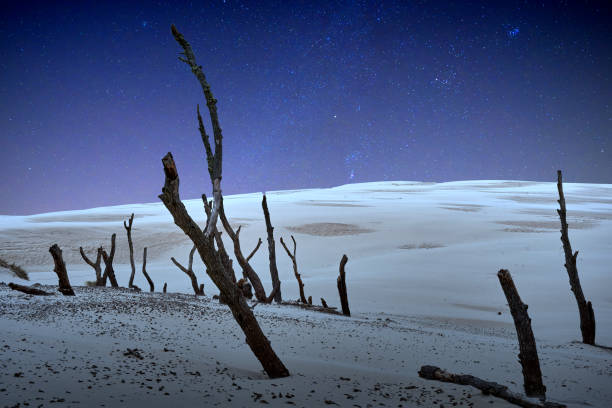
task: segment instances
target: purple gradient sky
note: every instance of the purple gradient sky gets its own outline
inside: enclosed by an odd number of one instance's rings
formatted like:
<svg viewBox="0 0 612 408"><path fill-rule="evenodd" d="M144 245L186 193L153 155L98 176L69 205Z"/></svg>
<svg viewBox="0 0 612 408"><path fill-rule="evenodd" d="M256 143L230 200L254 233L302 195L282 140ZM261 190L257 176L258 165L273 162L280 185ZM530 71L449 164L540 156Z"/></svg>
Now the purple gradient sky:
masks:
<svg viewBox="0 0 612 408"><path fill-rule="evenodd" d="M217 98L225 145L223 190L225 194L270 190L333 186L353 182L388 180L444 181L470 179L555 180L557 168L563 169L566 181L612 183L611 85L612 61L612 14L609 2L515 1L401 1L241 2L228 0L209 2L3 2L0 18L0 161L2 168L0 214L24 214L140 202L156 202L163 182L160 157L172 150L180 173L183 199L211 192L195 115L196 103L204 104L200 88L187 67L177 59L179 48L170 34L170 23L174 23L191 43Z"/></svg>

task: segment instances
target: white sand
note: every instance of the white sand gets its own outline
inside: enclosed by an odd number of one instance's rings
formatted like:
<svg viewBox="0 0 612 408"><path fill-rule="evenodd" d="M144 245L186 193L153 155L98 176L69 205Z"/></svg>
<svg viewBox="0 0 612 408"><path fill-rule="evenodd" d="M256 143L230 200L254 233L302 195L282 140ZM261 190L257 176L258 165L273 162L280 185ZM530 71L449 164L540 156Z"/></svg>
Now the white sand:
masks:
<svg viewBox="0 0 612 408"><path fill-rule="evenodd" d="M76 298L33 298L1 288L2 304L0 347L0 394L9 406L29 399L31 407L49 403L53 396L82 405L133 406L137 400L144 405L167 406L169 399L179 406L197 403L242 406L258 405L260 398L277 405L320 406L327 400L346 406L399 406L432 406L436 400L449 406L449 393L460 403L505 406L494 398L480 396L478 390L420 380L416 373L421 364L435 364L454 372L465 372L510 385L520 393L522 382L514 327L495 274L500 267L509 269L532 318L549 397L573 406L606 406L612 399L612 352L575 343L580 339L577 308L565 272L558 224L555 183L470 181L446 183L386 182L347 185L331 189L267 193L274 230L284 299L296 299L299 295L290 262L278 240L294 235L298 243L297 256L307 296L324 297L330 305L339 305L335 281L341 254L348 254L347 285L353 317L349 319L285 307L257 305L255 311L277 351L293 375L284 380L266 380L227 310L210 300L181 295L164 296L78 288ZM166 281L170 292L191 293L190 280L169 261L170 255L185 263L191 246L161 204L140 204L22 217L0 216L0 257L25 267L34 283L57 284L47 247L57 242L63 250L73 286L93 279L93 270L81 260L77 250L81 244L91 255L99 244L108 247L112 232L118 233L115 270L120 283L126 286L130 271L127 244L122 221L135 211L133 235L136 250L137 286L148 288L140 270L143 245L149 247L148 269L159 290ZM565 184L572 247L580 251L578 266L585 295L593 302L597 323L597 343L612 346L612 185ZM252 262L269 291L267 251L260 193L225 197L226 210L234 225L242 225L241 241L244 253L249 253L261 236L265 241ZM197 259L194 266L208 296L217 293ZM195 200L185 202L190 212L203 222L202 202ZM143 350L144 361L122 356L122 351L136 347ZM6 272L0 271L0 281L17 281ZM200 372L201 376L185 375L185 371ZM263 394L254 403L253 391ZM163 346L176 351L163 353Z"/></svg>

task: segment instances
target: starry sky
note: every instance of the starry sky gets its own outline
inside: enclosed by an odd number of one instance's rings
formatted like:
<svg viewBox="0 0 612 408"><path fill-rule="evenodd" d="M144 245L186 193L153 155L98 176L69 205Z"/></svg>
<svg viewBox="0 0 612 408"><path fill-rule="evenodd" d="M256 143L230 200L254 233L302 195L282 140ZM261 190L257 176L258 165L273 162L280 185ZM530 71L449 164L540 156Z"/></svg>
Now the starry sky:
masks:
<svg viewBox="0 0 612 408"><path fill-rule="evenodd" d="M171 150L179 168L182 198L195 198L211 190L195 114L196 103L205 104L200 87L187 66L176 58L180 49L170 33L173 22L190 42L216 96L224 139L224 194L334 186L349 183L389 180L442 181L480 179L556 180L556 169L563 169L565 181L612 183L612 28L612 6L606 1L219 1L182 2L3 1L0 10L0 164L2 172L0 214L26 214L142 202L156 202L164 180L160 159Z"/></svg>

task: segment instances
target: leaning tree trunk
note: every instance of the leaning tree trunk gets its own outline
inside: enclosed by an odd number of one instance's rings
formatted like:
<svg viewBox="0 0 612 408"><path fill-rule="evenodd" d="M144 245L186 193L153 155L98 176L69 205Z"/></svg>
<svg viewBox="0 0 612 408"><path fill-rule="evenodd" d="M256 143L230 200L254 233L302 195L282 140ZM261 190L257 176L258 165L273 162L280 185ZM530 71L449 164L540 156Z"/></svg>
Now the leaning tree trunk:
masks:
<svg viewBox="0 0 612 408"><path fill-rule="evenodd" d="M521 364L524 381L524 386L526 395L532 397L545 397L546 388L543 384L538 355L535 340L531 326L531 320L527 312L528 306L523 303L518 293L511 276L508 270L501 269L497 274L509 306L514 322L518 338L520 352L518 356Z"/></svg>
<svg viewBox="0 0 612 408"><path fill-rule="evenodd" d="M270 342L265 336L240 290L232 280L221 259L221 255L214 245L214 231L222 200L221 188L222 168L222 132L219 124L215 99L212 94L201 67L197 64L191 47L181 34L172 25L172 33L183 49L185 58L178 57L188 64L197 78L203 90L207 103L213 130L215 149L214 155L208 137L201 122L200 127L202 138L206 151L209 172L213 187L214 206L211 216L208 217L206 228L203 232L188 213L180 199L179 190L179 176L171 153L167 154L162 160L165 175L165 182L159 197L173 217L175 223L191 239L207 269L207 273L220 291L221 295L227 303L236 321L244 332L247 343L270 378L289 376L289 372L272 348Z"/></svg>
<svg viewBox="0 0 612 408"><path fill-rule="evenodd" d="M343 314L350 317L350 310L349 308L347 292L345 276L345 266L348 260L347 256L343 255L340 262L339 271L339 275L337 279L337 285Z"/></svg>
<svg viewBox="0 0 612 408"><path fill-rule="evenodd" d="M94 262L87 257L82 247L79 248L80 253L84 261L94 269L96 278L96 286L105 286L105 280L103 280L101 267L102 255L103 250L101 246L97 250L96 262Z"/></svg>
<svg viewBox="0 0 612 408"><path fill-rule="evenodd" d="M110 256L104 249L102 252L102 257L105 264L105 268L102 280L103 280L104 286L106 285L106 278L109 279L112 287L117 287L119 286L117 281L113 267L113 263L115 252L116 234L112 234L111 239L111 247Z"/></svg>
<svg viewBox="0 0 612 408"><path fill-rule="evenodd" d="M590 301L586 301L581 285L577 269L576 262L578 251L573 254L568 234L568 225L566 219L566 209L562 183L562 172L558 169L558 180L557 185L559 194L559 198L558 202L561 208L557 210L561 223L561 239L565 256L565 267L567 271L572 292L574 293L578 306L580 318L580 325L583 341L583 343L593 345L595 344L595 335L596 329L594 313L592 305Z"/></svg>
<svg viewBox="0 0 612 408"><path fill-rule="evenodd" d="M31 295L44 296L49 296L54 294L35 288L36 287L27 286L16 284L11 282L8 285L10 289L21 292Z"/></svg>
<svg viewBox="0 0 612 408"><path fill-rule="evenodd" d="M273 288L278 288L274 297L274 300L278 303L282 302L281 288L280 287L281 283L279 279L278 271L276 263L275 248L275 243L273 233L274 228L272 226L268 209L266 196L267 195L263 194L262 205L263 210L266 224L268 245L269 253L269 264L270 272Z"/></svg>
<svg viewBox="0 0 612 408"><path fill-rule="evenodd" d="M143 254L143 259L142 272L149 284L150 288L150 292L154 292L154 283L150 277L146 270L146 269L147 247L144 247Z"/></svg>
<svg viewBox="0 0 612 408"><path fill-rule="evenodd" d="M204 295L203 284L200 287L198 284L197 278L193 270L193 262L194 254L196 250L195 245L190 252L189 257L188 268L186 268L182 265L172 256L171 260L174 264L190 278L191 282L195 295L202 296Z"/></svg>
<svg viewBox="0 0 612 408"><path fill-rule="evenodd" d="M59 282L59 290L63 295L68 296L74 296L75 294L71 287L67 273L66 266L63 259L61 250L57 244L55 244L50 247L49 251L53 258L55 266L53 271L57 274Z"/></svg>
<svg viewBox="0 0 612 408"><path fill-rule="evenodd" d="M135 267L134 256L134 249L131 234L134 216L134 213L132 213L129 219L129 224L124 219L124 228L126 229L129 248L130 254L131 274L129 280L128 287L132 289L135 276L135 271L136 271Z"/></svg>
<svg viewBox="0 0 612 408"><path fill-rule="evenodd" d="M298 272L296 257L296 242L293 235L290 236L293 242L293 255L289 250L284 242L282 236L280 239L281 244L292 261L293 268L294 274L298 283L300 297L301 303L308 304L304 291L304 285L302 281L301 276Z"/></svg>

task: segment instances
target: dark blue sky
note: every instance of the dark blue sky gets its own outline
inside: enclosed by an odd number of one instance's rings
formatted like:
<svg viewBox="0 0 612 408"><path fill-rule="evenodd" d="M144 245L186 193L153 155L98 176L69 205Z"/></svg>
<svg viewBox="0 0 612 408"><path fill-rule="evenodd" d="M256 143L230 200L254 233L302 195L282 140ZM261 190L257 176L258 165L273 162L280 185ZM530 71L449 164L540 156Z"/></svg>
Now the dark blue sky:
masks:
<svg viewBox="0 0 612 408"><path fill-rule="evenodd" d="M172 150L181 176L182 197L191 199L211 190L195 115L195 103L205 104L198 84L186 65L176 59L180 50L169 31L173 22L192 45L219 102L219 113L225 139L223 193L332 186L352 182L387 180L444 181L470 179L555 180L558 167L564 170L566 181L612 183L612 90L610 80L612 69L612 14L609 2L535 1L345 1L264 1L243 2L229 0L193 2L57 2L3 1L0 11L0 161L2 168L0 214L21 214L139 202L155 202L164 180L160 158Z"/></svg>

